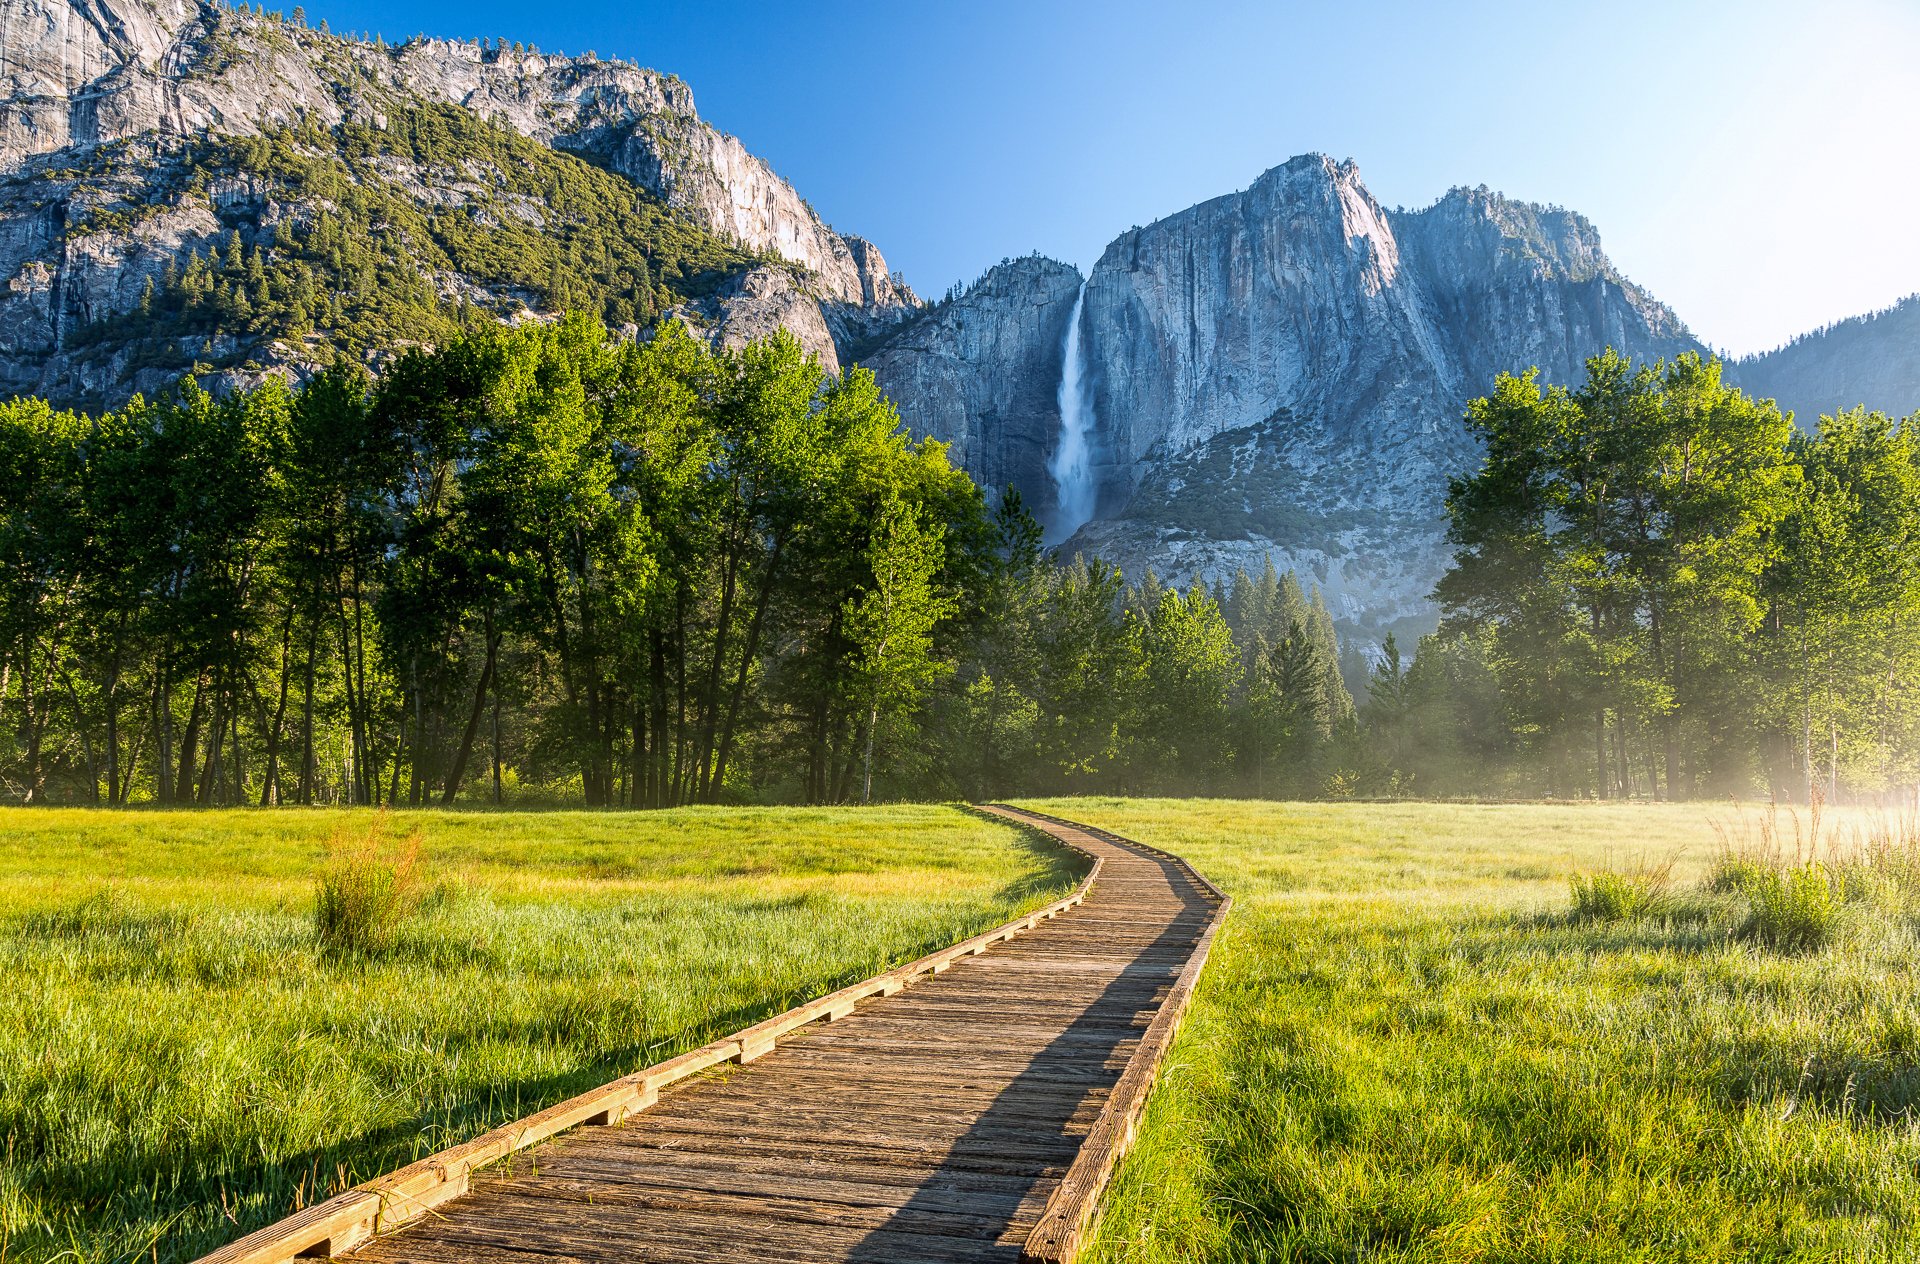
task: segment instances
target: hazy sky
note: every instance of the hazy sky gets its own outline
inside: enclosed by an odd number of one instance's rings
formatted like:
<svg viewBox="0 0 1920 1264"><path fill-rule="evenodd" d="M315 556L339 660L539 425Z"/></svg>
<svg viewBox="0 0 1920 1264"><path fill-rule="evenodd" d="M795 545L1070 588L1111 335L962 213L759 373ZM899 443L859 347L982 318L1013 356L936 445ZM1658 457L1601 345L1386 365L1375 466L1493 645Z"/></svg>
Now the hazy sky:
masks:
<svg viewBox="0 0 1920 1264"><path fill-rule="evenodd" d="M1210 3L1200 0L1065 5L1038 0L876 0L870 3L659 3L583 0L537 5L491 0L305 0L310 20L328 17L335 29L521 39L551 51L595 51L682 75L704 116L769 161L837 228L869 237L922 294L935 295L1006 256L1035 249L1086 267L1117 232L1244 186L1290 156L1312 150L1357 160L1367 186L1386 205L1425 206L1454 184L1487 185L1513 196L1567 206L1590 217L1622 271L1674 307L1705 342L1740 353L1768 347L1812 326L1885 305L1920 288L1920 0L1746 0L1742 3Z"/></svg>

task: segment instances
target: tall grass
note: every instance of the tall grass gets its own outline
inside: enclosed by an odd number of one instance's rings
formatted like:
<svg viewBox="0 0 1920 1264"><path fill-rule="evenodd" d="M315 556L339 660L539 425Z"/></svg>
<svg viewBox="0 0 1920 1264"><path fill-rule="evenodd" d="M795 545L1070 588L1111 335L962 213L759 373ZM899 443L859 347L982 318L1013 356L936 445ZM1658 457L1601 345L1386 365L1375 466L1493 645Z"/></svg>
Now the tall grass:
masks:
<svg viewBox="0 0 1920 1264"><path fill-rule="evenodd" d="M947 808L860 810L691 809L651 814L529 813L203 812L0 811L0 1261L183 1261L351 1184L1047 902L1075 880L1070 864L1008 828ZM381 951L341 957L317 945L318 882L360 891L339 866L369 851L392 871L424 828L433 868L367 879L376 897L339 895L343 907L411 908L406 916L346 914Z"/></svg>
<svg viewBox="0 0 1920 1264"><path fill-rule="evenodd" d="M1574 915L1578 920L1613 921L1659 914L1669 909L1673 861L1655 862L1641 860L1624 869L1611 869L1589 874L1575 874L1569 880Z"/></svg>
<svg viewBox="0 0 1920 1264"><path fill-rule="evenodd" d="M328 839L328 860L316 884L313 920L316 938L322 950L332 956L381 954L393 950L402 925L419 910L423 892L422 854L424 831L418 828L403 838L396 838L387 813L382 812L364 824L340 823Z"/></svg>
<svg viewBox="0 0 1920 1264"><path fill-rule="evenodd" d="M1897 923L1920 910L1920 815L1913 808L1857 812L1841 823L1829 820L1817 795L1806 815L1772 806L1758 812L1742 811L1714 821L1718 847L1706 886L1711 892L1745 899L1748 911L1739 933L1757 944L1791 953L1826 949L1851 930L1871 932L1892 917Z"/></svg>
<svg viewBox="0 0 1920 1264"><path fill-rule="evenodd" d="M1710 891L1719 807L1516 806L1061 800L1033 805L1181 852L1236 900L1087 1259L1102 1261L1593 1261L1910 1260L1920 1255L1920 991L1913 988L1914 915L1846 906L1857 922L1819 951L1778 951L1742 935L1748 897ZM1606 920L1565 916L1570 878L1609 870L1622 845L1676 857L1664 912ZM1828 812L1822 833L1868 829L1863 815ZM1832 868L1826 849L1804 858Z"/></svg>

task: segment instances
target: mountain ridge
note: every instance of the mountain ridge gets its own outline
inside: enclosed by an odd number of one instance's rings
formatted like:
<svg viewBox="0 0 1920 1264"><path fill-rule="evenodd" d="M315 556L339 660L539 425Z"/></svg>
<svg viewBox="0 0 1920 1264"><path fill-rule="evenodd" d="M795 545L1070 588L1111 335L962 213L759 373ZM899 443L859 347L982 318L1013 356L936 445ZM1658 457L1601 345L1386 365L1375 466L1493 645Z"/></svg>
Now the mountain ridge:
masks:
<svg viewBox="0 0 1920 1264"><path fill-rule="evenodd" d="M1417 212L1387 210L1366 190L1356 163L1306 153L1272 168L1245 187L1116 235L1086 278L1082 338L1089 349L1095 429L1097 513L1063 546L1183 584L1275 564L1321 586L1348 634L1370 639L1431 623L1427 594L1447 561L1443 508L1447 479L1470 468L1478 452L1460 417L1499 371L1539 366L1550 380L1575 381L1585 358L1610 344L1643 359L1700 348L1677 316L1611 265L1589 220L1462 186ZM955 301L969 320L945 342L931 329L869 361L906 417L950 415L954 398L976 399L984 381L1006 396L1044 399L1062 372L1056 323L1073 296L1060 286L1022 288L1005 265ZM1003 475L1044 518L1054 503L1045 470L1047 409L1030 407L1010 430L986 409L944 425L965 437L968 468ZM1050 318L1021 324L1034 344L966 336L966 330L1020 326L1019 313L1045 310Z"/></svg>
<svg viewBox="0 0 1920 1264"><path fill-rule="evenodd" d="M1775 399L1783 410L1792 411L1801 428L1812 428L1821 416L1862 405L1901 415L1920 413L1920 292L1878 310L1842 320L1804 334L1772 350L1729 361L1729 375L1735 383L1754 394Z"/></svg>

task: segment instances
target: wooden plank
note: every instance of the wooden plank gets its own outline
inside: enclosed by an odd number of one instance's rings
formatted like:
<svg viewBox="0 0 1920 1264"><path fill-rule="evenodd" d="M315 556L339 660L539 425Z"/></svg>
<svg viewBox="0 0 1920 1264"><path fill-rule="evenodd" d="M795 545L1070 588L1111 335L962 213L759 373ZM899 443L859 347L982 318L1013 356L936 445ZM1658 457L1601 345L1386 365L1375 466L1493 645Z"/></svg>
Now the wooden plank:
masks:
<svg viewBox="0 0 1920 1264"><path fill-rule="evenodd" d="M607 1264L616 1259L693 1264L736 1254L806 1264L851 1260L1072 1260L1096 1215L1100 1196L1127 1147L1228 902L1181 861L1112 836L1004 808L992 814L1040 830L1093 861L1076 890L1055 904L553 1106L359 1187L344 1206L310 1210L298 1231L249 1238L247 1264L280 1264L293 1237L311 1239L306 1249L337 1253L378 1232L364 1248L372 1263Z"/></svg>
<svg viewBox="0 0 1920 1264"><path fill-rule="evenodd" d="M378 1196L355 1190L331 1198L244 1237L202 1257L202 1264L264 1264L297 1257L329 1257L341 1255L373 1236L380 1201Z"/></svg>
<svg viewBox="0 0 1920 1264"><path fill-rule="evenodd" d="M1099 1201L1117 1165L1130 1147L1161 1062L1174 1038L1211 949L1212 942L1231 907L1231 899L1180 859L1130 841L1130 846L1167 857L1219 902L1170 993L1160 1006L1121 1079L1107 1099L1097 1121L1023 1246L1021 1260L1044 1264L1071 1264L1097 1216Z"/></svg>

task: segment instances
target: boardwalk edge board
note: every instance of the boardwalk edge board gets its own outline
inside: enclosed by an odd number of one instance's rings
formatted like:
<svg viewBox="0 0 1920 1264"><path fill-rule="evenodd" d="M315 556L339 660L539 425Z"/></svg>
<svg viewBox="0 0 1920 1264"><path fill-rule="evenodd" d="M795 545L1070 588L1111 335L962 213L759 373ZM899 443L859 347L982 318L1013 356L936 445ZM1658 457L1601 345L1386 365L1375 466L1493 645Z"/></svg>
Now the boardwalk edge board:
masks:
<svg viewBox="0 0 1920 1264"><path fill-rule="evenodd" d="M1189 960L1160 1005L1064 1177L1048 1200L1022 1249L1022 1264L1070 1264L1077 1256L1095 1220L1101 1198L1117 1166L1134 1141L1137 1127L1160 1067L1174 1039L1208 957L1215 936L1231 907L1232 899L1179 856L1107 831L1030 810L993 805L996 813L1070 829L1167 860L1176 865L1217 901L1212 917L1195 944Z"/></svg>
<svg viewBox="0 0 1920 1264"><path fill-rule="evenodd" d="M773 1049L779 1038L817 1021L833 1021L851 1014L859 1000L894 995L916 980L943 972L961 958L977 955L1081 904L1100 875L1101 859L1048 832L1054 842L1091 860L1090 869L1069 895L1041 909L908 963L805 1003L697 1049L640 1070L432 1155L295 1213L201 1257L195 1264L285 1264L296 1259L338 1257L468 1191L474 1171L581 1124L611 1125L654 1104L661 1089L723 1063L750 1063ZM1000 818L1033 825L1007 812L994 812Z"/></svg>

